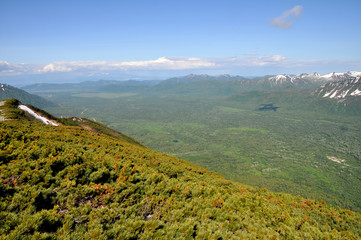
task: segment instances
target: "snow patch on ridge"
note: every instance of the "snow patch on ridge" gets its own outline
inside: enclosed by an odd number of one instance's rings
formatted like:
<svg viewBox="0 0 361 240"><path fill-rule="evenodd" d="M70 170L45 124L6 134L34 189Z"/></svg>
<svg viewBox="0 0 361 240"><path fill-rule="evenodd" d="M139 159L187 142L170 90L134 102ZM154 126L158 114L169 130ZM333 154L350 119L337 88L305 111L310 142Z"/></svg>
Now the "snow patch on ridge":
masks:
<svg viewBox="0 0 361 240"><path fill-rule="evenodd" d="M338 91L336 89L335 92L330 96L328 97L331 98L335 98L337 95Z"/></svg>
<svg viewBox="0 0 361 240"><path fill-rule="evenodd" d="M350 89L343 91L339 96L338 98L345 98L350 90Z"/></svg>
<svg viewBox="0 0 361 240"><path fill-rule="evenodd" d="M340 76L345 74L343 73L338 73L332 72L334 73L324 74L326 75L321 75L322 78L331 78L335 76Z"/></svg>
<svg viewBox="0 0 361 240"><path fill-rule="evenodd" d="M328 97L333 91L332 89L330 92L326 92L326 94L322 97ZM322 92L322 89L321 90Z"/></svg>
<svg viewBox="0 0 361 240"><path fill-rule="evenodd" d="M361 76L361 72L351 71L347 73L350 73L348 74L354 77L356 77Z"/></svg>
<svg viewBox="0 0 361 240"><path fill-rule="evenodd" d="M28 107L24 105L19 105L18 108L23 110L25 111L34 117L38 120L44 123L45 124L49 125L58 126L58 125L52 122L48 119L39 115L31 109Z"/></svg>
<svg viewBox="0 0 361 240"><path fill-rule="evenodd" d="M350 94L352 96L357 96L361 95L361 90L357 89Z"/></svg>
<svg viewBox="0 0 361 240"><path fill-rule="evenodd" d="M271 77L272 80L277 80L275 81L282 80L288 79L287 78L287 76L283 75L278 75L274 77Z"/></svg>

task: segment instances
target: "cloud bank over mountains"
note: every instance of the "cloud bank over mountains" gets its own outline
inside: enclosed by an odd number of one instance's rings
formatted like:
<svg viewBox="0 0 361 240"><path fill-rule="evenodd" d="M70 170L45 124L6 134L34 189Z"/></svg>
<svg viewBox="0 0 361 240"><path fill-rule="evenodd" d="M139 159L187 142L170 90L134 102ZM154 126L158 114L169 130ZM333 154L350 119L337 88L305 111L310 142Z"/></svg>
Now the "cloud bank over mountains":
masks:
<svg viewBox="0 0 361 240"><path fill-rule="evenodd" d="M293 60L281 55L260 56L255 54L248 54L243 57L207 58L179 57L161 57L153 60L133 61L82 61L60 62L54 62L42 64L29 64L25 63L15 64L4 61L0 61L0 82L7 82L25 80L29 82L36 80L37 82L60 81L71 81L95 79L115 79L120 80L138 77L146 79L171 77L185 75L192 73L221 74L228 74L248 76L258 76L285 73L289 73L296 74L304 72L325 72L357 70L361 70L361 62L314 60Z"/></svg>
<svg viewBox="0 0 361 240"><path fill-rule="evenodd" d="M107 72L116 71L145 70L179 70L214 67L217 63L204 59L180 57L161 57L155 60L139 61L82 61L60 62L56 62L44 64L12 64L6 61L0 61L0 76L8 75L31 74L56 73L57 72L73 72L77 71L90 72L96 71L97 72L106 74Z"/></svg>
<svg viewBox="0 0 361 240"><path fill-rule="evenodd" d="M153 60L141 61L121 61L117 62L113 61L83 61L61 62L56 62L44 64L14 64L4 61L0 61L0 76L10 76L27 74L30 75L34 74L59 73L63 73L80 72L91 75L95 73L107 75L115 71L119 72L142 71L183 70L206 69L216 69L241 66L259 66L272 65L287 59L283 56L277 55L271 56L255 56L244 58L230 57L232 58L198 58L176 57L161 57Z"/></svg>
<svg viewBox="0 0 361 240"><path fill-rule="evenodd" d="M279 55L273 55L269 56L253 56L242 58L235 57L223 58L198 58L176 57L161 57L155 60L139 61L121 61L117 62L113 61L83 61L61 62L56 62L44 64L12 64L6 61L0 61L0 76L30 74L60 73L79 72L88 73L90 74L94 72L105 74L105 75L113 71L143 71L182 70L205 69L223 69L242 66L246 67L275 65L285 63L287 57Z"/></svg>

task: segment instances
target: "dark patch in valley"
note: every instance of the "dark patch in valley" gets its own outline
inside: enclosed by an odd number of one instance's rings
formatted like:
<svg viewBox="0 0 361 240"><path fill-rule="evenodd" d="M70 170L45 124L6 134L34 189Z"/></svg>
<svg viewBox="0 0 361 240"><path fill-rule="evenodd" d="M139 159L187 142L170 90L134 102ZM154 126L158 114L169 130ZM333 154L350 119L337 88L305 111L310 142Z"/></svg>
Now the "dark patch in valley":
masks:
<svg viewBox="0 0 361 240"><path fill-rule="evenodd" d="M258 108L258 111L271 111L269 110L277 111L277 110L279 107L272 106L275 104L272 103L270 104L261 104L262 107Z"/></svg>

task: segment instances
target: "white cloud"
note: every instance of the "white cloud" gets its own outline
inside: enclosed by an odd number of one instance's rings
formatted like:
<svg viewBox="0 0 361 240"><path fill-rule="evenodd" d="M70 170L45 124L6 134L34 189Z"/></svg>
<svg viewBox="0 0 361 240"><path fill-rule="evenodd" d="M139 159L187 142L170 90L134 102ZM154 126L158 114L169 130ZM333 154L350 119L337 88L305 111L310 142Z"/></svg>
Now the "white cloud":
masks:
<svg viewBox="0 0 361 240"><path fill-rule="evenodd" d="M48 64L44 66L43 69L38 70L39 73L52 72L69 72L73 70L71 67L68 67L61 64Z"/></svg>
<svg viewBox="0 0 361 240"><path fill-rule="evenodd" d="M294 7L293 8L283 12L280 16L273 19L270 23L271 26L278 28L285 29L289 29L291 28L293 23L292 20L294 18L300 18L302 13L303 7L300 5L298 5Z"/></svg>
<svg viewBox="0 0 361 240"><path fill-rule="evenodd" d="M191 72L197 69L201 71L214 70L230 69L240 67L251 67L281 66L286 67L291 63L283 55L260 56L251 54L242 58L237 57L215 58L199 58L177 57L162 57L157 59L144 61L83 61L61 62L56 62L44 64L12 64L5 61L0 61L0 76L29 75L60 74L59 73L74 74L87 76L104 75L108 75L113 72L122 73L132 72L136 73L153 71L151 72L174 71L186 71ZM291 64L298 64L294 60Z"/></svg>
<svg viewBox="0 0 361 240"><path fill-rule="evenodd" d="M271 65L278 64L284 60L286 60L286 58L285 56L277 55L274 55L270 56L265 56L254 58L253 59L253 64L256 65L260 66Z"/></svg>
<svg viewBox="0 0 361 240"><path fill-rule="evenodd" d="M30 64L26 65L20 64L12 64L6 61L0 61L0 76L9 75L20 75L28 71L29 68L32 68Z"/></svg>
<svg viewBox="0 0 361 240"><path fill-rule="evenodd" d="M11 68L9 63L6 61L0 61L0 72L7 70L9 70L9 68Z"/></svg>
<svg viewBox="0 0 361 240"><path fill-rule="evenodd" d="M273 55L269 56L251 56L243 58L231 57L233 58L223 58L215 59L211 60L214 61L218 67L237 66L247 67L266 66L271 66L276 64L280 65L285 59L286 61L286 56L276 55Z"/></svg>
<svg viewBox="0 0 361 240"><path fill-rule="evenodd" d="M123 61L119 62L97 61L71 62L57 62L48 64L37 70L38 73L57 72L61 72L80 71L84 70L95 71L126 71L139 69L144 70L176 70L191 69L209 67L213 67L215 64L211 62L197 58L173 57L162 57L154 60L142 61Z"/></svg>

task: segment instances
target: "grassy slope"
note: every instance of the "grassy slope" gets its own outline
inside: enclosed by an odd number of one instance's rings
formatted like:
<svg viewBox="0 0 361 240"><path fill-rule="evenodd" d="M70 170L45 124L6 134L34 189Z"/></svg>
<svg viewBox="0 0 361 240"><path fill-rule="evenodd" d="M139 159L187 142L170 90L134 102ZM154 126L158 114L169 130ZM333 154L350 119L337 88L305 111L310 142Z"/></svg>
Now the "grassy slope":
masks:
<svg viewBox="0 0 361 240"><path fill-rule="evenodd" d="M144 146L141 143L130 137L126 135L112 129L100 123L83 118L69 117L71 118L58 118L58 121L64 125L69 126L79 126L91 132L99 134L104 134L118 140L126 142L140 146Z"/></svg>
<svg viewBox="0 0 361 240"><path fill-rule="evenodd" d="M304 199L286 194L269 192L265 189L254 188L226 180L219 175L184 161L153 151L149 149L85 130L79 127L54 127L35 122L15 120L0 123L0 199L0 238L21 239L35 238L40 239L94 239L172 239L176 238L187 239L194 238L198 239L281 238L286 239L305 238L356 239L361 236L361 215L348 210L331 207L323 203Z"/></svg>
<svg viewBox="0 0 361 240"><path fill-rule="evenodd" d="M70 117L66 118L57 118L45 111L36 107L30 105L26 105L38 114L51 120L59 125L72 126L79 126L89 131L99 134L104 134L113 138L133 144L140 146L144 146L141 143L130 137L112 129L100 123L83 118ZM19 119L31 121L36 121L34 117L28 114L24 110L18 109L18 105L23 104L18 100L13 98L9 99L3 100L0 106L1 115L6 119Z"/></svg>

